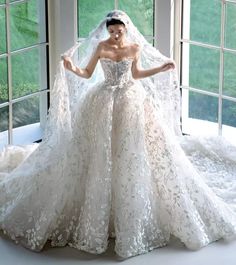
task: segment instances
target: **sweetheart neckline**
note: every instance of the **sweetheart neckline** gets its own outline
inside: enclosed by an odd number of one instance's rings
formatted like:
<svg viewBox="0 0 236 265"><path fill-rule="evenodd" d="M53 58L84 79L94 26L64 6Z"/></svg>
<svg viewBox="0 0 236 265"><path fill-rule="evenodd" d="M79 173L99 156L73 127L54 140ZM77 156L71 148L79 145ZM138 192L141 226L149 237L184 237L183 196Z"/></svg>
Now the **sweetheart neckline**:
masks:
<svg viewBox="0 0 236 265"><path fill-rule="evenodd" d="M133 58L130 57L124 58L121 60L117 61L107 57L101 57L100 60L106 60L111 61L115 63L119 63L125 61L133 61Z"/></svg>

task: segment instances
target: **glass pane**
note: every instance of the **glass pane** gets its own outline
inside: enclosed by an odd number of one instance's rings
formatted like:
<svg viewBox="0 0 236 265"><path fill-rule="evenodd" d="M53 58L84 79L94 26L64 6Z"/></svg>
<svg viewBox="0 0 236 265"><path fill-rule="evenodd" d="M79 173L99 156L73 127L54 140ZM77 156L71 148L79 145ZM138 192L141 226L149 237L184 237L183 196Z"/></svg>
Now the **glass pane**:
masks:
<svg viewBox="0 0 236 265"><path fill-rule="evenodd" d="M223 94L228 96L235 97L236 97L236 59L236 55L235 53L225 52L224 55L224 81Z"/></svg>
<svg viewBox="0 0 236 265"><path fill-rule="evenodd" d="M5 12L5 8L0 8L0 40L1 38L0 45L0 54L6 52L6 27Z"/></svg>
<svg viewBox="0 0 236 265"><path fill-rule="evenodd" d="M46 41L45 20L45 1L35 0L31 0L29 1L10 6L11 26L11 50L15 50L21 48Z"/></svg>
<svg viewBox="0 0 236 265"><path fill-rule="evenodd" d="M0 108L0 132L2 132L8 130L8 126L9 112L9 108L7 105L6 107Z"/></svg>
<svg viewBox="0 0 236 265"><path fill-rule="evenodd" d="M5 0L0 0L0 4L5 4Z"/></svg>
<svg viewBox="0 0 236 265"><path fill-rule="evenodd" d="M223 99L222 116L222 122L223 124L231 126L236 127L236 102L231 101L229 100Z"/></svg>
<svg viewBox="0 0 236 265"><path fill-rule="evenodd" d="M145 37L145 38L153 47L155 44L155 42L153 37Z"/></svg>
<svg viewBox="0 0 236 265"><path fill-rule="evenodd" d="M6 58L2 58L1 60L0 58L0 104L8 101L8 85L7 64L7 60ZM1 119L0 121L1 123Z"/></svg>
<svg viewBox="0 0 236 265"><path fill-rule="evenodd" d="M8 144L8 136L9 116L9 108L8 106L6 107L0 108L0 150L6 145Z"/></svg>
<svg viewBox="0 0 236 265"><path fill-rule="evenodd" d="M128 0L130 1L124 0L119 0L118 3L118 8L126 12L130 17L134 24L139 30L142 34L146 35L153 36L154 28L153 29L154 23L154 5L153 0Z"/></svg>
<svg viewBox="0 0 236 265"><path fill-rule="evenodd" d="M185 43L183 44L182 63L182 69L184 70L182 74L182 84L186 86L190 86L196 88L217 93L219 88L219 74L220 52L217 50L211 49L193 45L190 45Z"/></svg>
<svg viewBox="0 0 236 265"><path fill-rule="evenodd" d="M184 3L183 7L183 20L184 18L183 24L184 28L183 29L183 38L188 39L195 41L216 45L220 45L221 21L221 0L187 0L182 2Z"/></svg>
<svg viewBox="0 0 236 265"><path fill-rule="evenodd" d="M209 96L208 95L204 95L190 91L189 94L189 117L192 118L210 121L213 122L217 122L218 120L218 98Z"/></svg>
<svg viewBox="0 0 236 265"><path fill-rule="evenodd" d="M78 37L81 38L87 37L90 31L94 29L102 19L106 18L105 17L109 12L109 11L114 9L114 0L105 0L107 1L101 0L78 0Z"/></svg>
<svg viewBox="0 0 236 265"><path fill-rule="evenodd" d="M40 96L34 96L32 97L19 102L13 104L13 128L15 128L31 124L36 123L40 121L40 109L39 102L40 104L39 97Z"/></svg>
<svg viewBox="0 0 236 265"><path fill-rule="evenodd" d="M47 88L46 57L46 52L45 47L38 47L40 48L35 48L18 54L12 55L12 77L13 97L14 99L37 91L42 90Z"/></svg>
<svg viewBox="0 0 236 265"><path fill-rule="evenodd" d="M226 2L226 20L225 39L225 47L233 49L236 49L236 2L235 4Z"/></svg>

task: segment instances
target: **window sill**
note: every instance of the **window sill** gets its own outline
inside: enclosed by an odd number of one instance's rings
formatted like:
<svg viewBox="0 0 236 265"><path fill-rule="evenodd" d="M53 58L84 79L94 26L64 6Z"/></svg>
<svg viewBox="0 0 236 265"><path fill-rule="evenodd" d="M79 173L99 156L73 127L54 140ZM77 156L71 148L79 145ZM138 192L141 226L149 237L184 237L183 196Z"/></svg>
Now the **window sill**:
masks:
<svg viewBox="0 0 236 265"><path fill-rule="evenodd" d="M23 145L30 144L41 139L43 131L41 127L40 128L40 123L34 123L36 124L32 124L20 127L13 129L13 145ZM8 141L8 131L5 131L0 133L0 150L1 150L7 145Z"/></svg>
<svg viewBox="0 0 236 265"><path fill-rule="evenodd" d="M188 118L183 120L182 132L185 134L196 136L217 136L218 134L218 123L203 120ZM222 136L228 140L232 144L236 145L236 137L235 139L236 132L236 128L231 126L223 125L222 128Z"/></svg>

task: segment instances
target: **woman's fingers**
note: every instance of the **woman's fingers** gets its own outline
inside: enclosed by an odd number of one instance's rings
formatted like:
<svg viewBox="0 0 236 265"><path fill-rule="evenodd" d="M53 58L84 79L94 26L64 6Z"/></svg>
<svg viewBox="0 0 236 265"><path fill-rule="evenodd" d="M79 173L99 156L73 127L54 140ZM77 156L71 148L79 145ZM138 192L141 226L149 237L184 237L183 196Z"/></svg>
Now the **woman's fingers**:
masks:
<svg viewBox="0 0 236 265"><path fill-rule="evenodd" d="M64 67L70 70L71 68L72 70L72 61L70 57L65 57L63 58L64 66Z"/></svg>
<svg viewBox="0 0 236 265"><path fill-rule="evenodd" d="M163 70L165 71L170 69L174 69L175 68L175 64L171 62L169 62L163 65Z"/></svg>

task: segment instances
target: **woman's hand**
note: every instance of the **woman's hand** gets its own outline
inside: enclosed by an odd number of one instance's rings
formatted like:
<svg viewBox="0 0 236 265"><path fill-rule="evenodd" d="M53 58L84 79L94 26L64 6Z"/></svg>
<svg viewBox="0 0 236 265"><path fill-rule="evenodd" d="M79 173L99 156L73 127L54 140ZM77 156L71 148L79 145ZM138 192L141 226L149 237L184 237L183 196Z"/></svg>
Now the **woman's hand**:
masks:
<svg viewBox="0 0 236 265"><path fill-rule="evenodd" d="M167 70L174 69L175 68L175 64L172 62L166 62L168 63L164 63L164 64L160 66L160 72L169 71Z"/></svg>
<svg viewBox="0 0 236 265"><path fill-rule="evenodd" d="M70 57L63 57L63 59L64 67L69 70L73 72L75 72L76 71L76 67L73 63Z"/></svg>

